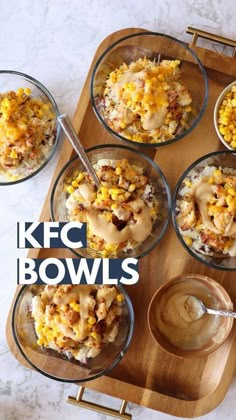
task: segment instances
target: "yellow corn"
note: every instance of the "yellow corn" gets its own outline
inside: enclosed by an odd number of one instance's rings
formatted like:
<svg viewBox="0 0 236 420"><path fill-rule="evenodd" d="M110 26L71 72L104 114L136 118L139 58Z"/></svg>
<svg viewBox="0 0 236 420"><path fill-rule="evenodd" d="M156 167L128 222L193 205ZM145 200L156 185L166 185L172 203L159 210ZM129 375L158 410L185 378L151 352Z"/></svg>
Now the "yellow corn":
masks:
<svg viewBox="0 0 236 420"><path fill-rule="evenodd" d="M118 208L120 206L116 203L114 203L111 205L111 209L114 210Z"/></svg>
<svg viewBox="0 0 236 420"><path fill-rule="evenodd" d="M115 171L116 175L121 175L122 171L121 167L116 167Z"/></svg>
<svg viewBox="0 0 236 420"><path fill-rule="evenodd" d="M78 182L75 180L72 181L72 186L75 188L79 187L78 186Z"/></svg>
<svg viewBox="0 0 236 420"><path fill-rule="evenodd" d="M234 197L236 196L236 190L234 188L230 187L227 189L228 194L229 194Z"/></svg>
<svg viewBox="0 0 236 420"><path fill-rule="evenodd" d="M119 123L121 129L122 129L126 128L127 124L123 121L120 121L120 125Z"/></svg>
<svg viewBox="0 0 236 420"><path fill-rule="evenodd" d="M44 340L41 338L40 337L37 341L37 343L40 347L41 346L44 344Z"/></svg>
<svg viewBox="0 0 236 420"><path fill-rule="evenodd" d="M186 244L186 245L191 246L193 241L192 242L192 238L188 236L186 236L185 235L184 240Z"/></svg>
<svg viewBox="0 0 236 420"><path fill-rule="evenodd" d="M80 304L79 304L75 302L71 302L70 305L71 308L76 312L80 312Z"/></svg>
<svg viewBox="0 0 236 420"><path fill-rule="evenodd" d="M31 89L29 88L24 88L24 92L26 95L30 95L31 93Z"/></svg>
<svg viewBox="0 0 236 420"><path fill-rule="evenodd" d="M136 185L134 184L130 184L129 188L128 189L129 192L133 192L136 188Z"/></svg>
<svg viewBox="0 0 236 420"><path fill-rule="evenodd" d="M74 188L71 184L69 187L68 185L67 192L70 194L74 192Z"/></svg>
<svg viewBox="0 0 236 420"><path fill-rule="evenodd" d="M10 156L13 160L14 159L18 158L18 155L16 151L14 150L12 150L10 154Z"/></svg>
<svg viewBox="0 0 236 420"><path fill-rule="evenodd" d="M215 214L216 213L223 212L224 210L225 209L221 206L214 205L210 205L208 208L208 212L210 216Z"/></svg>
<svg viewBox="0 0 236 420"><path fill-rule="evenodd" d="M124 300L124 296L122 294L118 294L116 297L116 299L118 302L122 302Z"/></svg>
<svg viewBox="0 0 236 420"><path fill-rule="evenodd" d="M124 190L120 188L112 187L111 189L110 187L108 191L110 195L115 194L123 194L124 192Z"/></svg>
<svg viewBox="0 0 236 420"><path fill-rule="evenodd" d="M225 141L227 141L231 147L236 148L235 141L233 137L234 131L236 127L236 115L235 110L236 106L235 89L236 85L234 85L230 91L226 94L219 108L218 115L218 124L219 130Z"/></svg>
<svg viewBox="0 0 236 420"><path fill-rule="evenodd" d="M22 96L24 92L24 89L22 88L18 88L16 91L17 96Z"/></svg>
<svg viewBox="0 0 236 420"><path fill-rule="evenodd" d="M108 187L102 186L101 189L100 188L102 194L107 194L108 192Z"/></svg>
<svg viewBox="0 0 236 420"><path fill-rule="evenodd" d="M184 183L187 187L191 187L192 186L192 182L189 180L185 180Z"/></svg>
<svg viewBox="0 0 236 420"><path fill-rule="evenodd" d="M88 324L93 325L96 323L96 318L92 316L91 315L88 319Z"/></svg>
<svg viewBox="0 0 236 420"><path fill-rule="evenodd" d="M213 184L214 182L214 178L212 177L210 177L207 182L209 183L207 184Z"/></svg>
<svg viewBox="0 0 236 420"><path fill-rule="evenodd" d="M83 173L79 173L78 178L77 176L77 181L80 182L84 179L85 174Z"/></svg>

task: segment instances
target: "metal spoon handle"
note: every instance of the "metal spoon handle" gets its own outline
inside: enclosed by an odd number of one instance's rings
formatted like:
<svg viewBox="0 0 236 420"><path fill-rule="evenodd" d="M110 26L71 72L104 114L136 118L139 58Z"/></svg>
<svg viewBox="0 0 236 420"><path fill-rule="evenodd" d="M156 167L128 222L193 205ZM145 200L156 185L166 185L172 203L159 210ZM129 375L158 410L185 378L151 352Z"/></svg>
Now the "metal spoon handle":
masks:
<svg viewBox="0 0 236 420"><path fill-rule="evenodd" d="M59 116L58 115L58 120L63 130L73 146L80 158L82 162L93 179L97 188L101 187L100 186L100 182L94 169L88 158L84 149L70 120L67 115L68 114L63 114Z"/></svg>
<svg viewBox="0 0 236 420"><path fill-rule="evenodd" d="M208 314L217 315L228 317L236 318L236 312L232 311L221 310L206 308L206 311Z"/></svg>

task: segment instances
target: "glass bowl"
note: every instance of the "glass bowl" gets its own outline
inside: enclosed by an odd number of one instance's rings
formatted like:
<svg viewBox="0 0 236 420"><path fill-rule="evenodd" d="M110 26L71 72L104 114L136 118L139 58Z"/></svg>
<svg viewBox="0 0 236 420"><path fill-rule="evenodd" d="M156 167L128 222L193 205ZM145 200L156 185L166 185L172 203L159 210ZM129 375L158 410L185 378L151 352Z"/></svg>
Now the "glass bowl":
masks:
<svg viewBox="0 0 236 420"><path fill-rule="evenodd" d="M38 293L38 289L46 286L37 286L22 286L14 304L12 319L12 326L13 334L16 344L26 361L36 370L42 374L52 379L64 382L80 382L95 379L106 374L121 361L129 347L134 329L134 314L132 304L126 291L120 286L116 286L119 293L123 295L122 311L117 338L112 342L108 343L96 357L87 359L86 365L70 357L70 359L54 350L48 349L37 344L37 336L35 332L34 321L31 315L31 305L33 296ZM82 288L87 286L80 285Z"/></svg>
<svg viewBox="0 0 236 420"><path fill-rule="evenodd" d="M189 166L183 174L177 184L173 197L172 218L175 230L180 241L186 250L195 258L199 261L213 268L231 271L236 270L236 240L233 232L235 221L235 200L236 158L235 153L228 151L222 151L211 153L201 157ZM227 181L226 177L221 175L223 171L227 172L227 168L231 169L230 173L233 173L233 179ZM197 184L200 181L199 176L204 179L203 186ZM182 201L181 214L185 217L180 220L180 207ZM184 203L182 199L183 195L187 198ZM215 168L219 169L221 172L215 172ZM188 201L188 195L184 194L190 194L190 198Z"/></svg>
<svg viewBox="0 0 236 420"><path fill-rule="evenodd" d="M231 140L229 137L227 142L225 136L226 133L223 135L220 130L224 129L223 130L229 126L234 124L234 128L236 131L236 110L235 112L236 106L229 108L229 112L231 109L231 117L230 121L226 116L226 120L220 129L218 119L219 121L219 110L226 95L231 91L234 86L235 90L234 99L236 105L236 81L234 81L223 90L219 96L216 102L214 110L214 126L218 137L225 147L229 149L230 150L235 150L236 148L236 134L235 136L235 140L233 140L233 135L234 135L231 130Z"/></svg>
<svg viewBox="0 0 236 420"><path fill-rule="evenodd" d="M208 93L208 84L206 72L197 55L184 43L168 35L152 32L142 32L127 36L115 42L104 51L97 61L92 72L90 90L92 105L97 117L107 131L120 140L135 146L154 147L160 147L174 142L189 134L198 123L206 108ZM140 66L133 70L131 75L122 76L124 80L119 79L119 86L117 82L117 73L112 73L109 82L109 88L103 93L110 74L124 64L128 66L140 59L150 59L161 74L156 75L154 69L151 74L140 71ZM169 85L170 79L169 75L163 78L163 72L158 65L163 60L180 60L180 76L179 81L190 93L192 99L191 108L187 110L186 90L181 90L179 83ZM122 109L116 106L122 103ZM175 71L175 81L178 75ZM161 136L158 130L161 126ZM166 133L166 125L169 126ZM139 73L138 77L133 75Z"/></svg>
<svg viewBox="0 0 236 420"><path fill-rule="evenodd" d="M0 105L0 135L4 140L1 145L0 150L0 185L9 185L18 183L26 180L32 177L45 167L54 154L59 140L60 132L60 126L56 119L59 113L56 103L49 91L38 81L30 76L16 71L4 70L0 70L0 95L11 92L10 96L2 98ZM21 114L19 119L17 115L20 109Z"/></svg>
<svg viewBox="0 0 236 420"><path fill-rule="evenodd" d="M206 314L198 318L201 314L196 311L198 307L192 308L191 301L187 301L189 295L197 297L208 307L214 309L233 310L233 305L229 296L224 288L218 283L209 277L197 274L184 274L168 281L157 290L150 303L148 311L148 323L151 334L156 342L166 351L179 357L192 358L205 356L214 351L225 342L231 330L233 325L233 318Z"/></svg>
<svg viewBox="0 0 236 420"><path fill-rule="evenodd" d="M131 250L123 251L118 253L117 258L127 258L125 257L141 258L153 249L161 239L166 229L169 219L171 204L171 196L169 187L165 178L159 167L147 156L140 152L125 146L110 144L112 145L99 145L86 150L87 155L92 165L96 164L100 159L113 160L127 159L132 165L136 165L143 169L144 174L147 175L154 188L154 194L158 202L158 215L157 219L153 225L151 233L137 246ZM63 167L56 180L52 190L50 202L51 208L51 217L53 221L66 222L70 220L66 206L66 201L69 195L65 186L65 181L70 178L75 171L80 172L86 171L78 156L70 161ZM88 258L100 258L105 255L100 251L89 248L81 248L73 250L77 255ZM111 214L115 213L114 209ZM118 180L116 179L114 183Z"/></svg>

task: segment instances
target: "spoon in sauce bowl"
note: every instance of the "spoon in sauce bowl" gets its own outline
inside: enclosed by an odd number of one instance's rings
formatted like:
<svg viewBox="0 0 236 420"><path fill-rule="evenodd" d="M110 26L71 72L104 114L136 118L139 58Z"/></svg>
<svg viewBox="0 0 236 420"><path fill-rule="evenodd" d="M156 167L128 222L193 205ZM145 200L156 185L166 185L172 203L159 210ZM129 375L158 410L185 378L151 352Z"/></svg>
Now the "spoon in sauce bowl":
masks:
<svg viewBox="0 0 236 420"><path fill-rule="evenodd" d="M236 312L232 311L225 310L213 309L206 307L202 301L198 298L194 296L190 295L188 295L188 297L186 301L186 305L188 305L188 309L194 316L195 320L199 319L200 318L205 314L222 316L236 318Z"/></svg>
<svg viewBox="0 0 236 420"><path fill-rule="evenodd" d="M87 170L87 171L92 178L97 188L98 190L100 186L100 182L94 169L91 163L88 158L86 153L83 147L73 126L70 120L67 115L68 114L60 114L57 119L66 135L70 141L73 147L77 153L81 160Z"/></svg>

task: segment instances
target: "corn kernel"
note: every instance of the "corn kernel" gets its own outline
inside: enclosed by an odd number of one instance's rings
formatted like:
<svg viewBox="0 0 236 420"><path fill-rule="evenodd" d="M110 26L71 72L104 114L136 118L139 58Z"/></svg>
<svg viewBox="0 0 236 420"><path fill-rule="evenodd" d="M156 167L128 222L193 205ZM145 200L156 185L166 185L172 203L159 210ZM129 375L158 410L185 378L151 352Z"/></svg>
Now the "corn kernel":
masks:
<svg viewBox="0 0 236 420"><path fill-rule="evenodd" d="M110 195L115 194L120 194L124 193L124 190L120 188L113 187L108 190L108 191Z"/></svg>
<svg viewBox="0 0 236 420"><path fill-rule="evenodd" d="M214 182L214 178L213 177L209 177L208 182L208 184L213 184Z"/></svg>
<svg viewBox="0 0 236 420"><path fill-rule="evenodd" d="M29 88L24 88L24 92L26 95L30 95L31 93L31 89Z"/></svg>
<svg viewBox="0 0 236 420"><path fill-rule="evenodd" d="M192 186L192 182L188 180L185 180L184 182L187 187L191 187Z"/></svg>
<svg viewBox="0 0 236 420"><path fill-rule="evenodd" d="M102 194L107 194L108 192L108 188L104 186L102 186L101 189L100 188Z"/></svg>
<svg viewBox="0 0 236 420"><path fill-rule="evenodd" d="M111 205L111 209L114 210L118 208L120 206L116 203L114 203Z"/></svg>
<svg viewBox="0 0 236 420"><path fill-rule="evenodd" d="M121 176L122 171L121 167L116 167L115 172L115 174L119 176L120 174Z"/></svg>
<svg viewBox="0 0 236 420"><path fill-rule="evenodd" d="M190 105L185 107L185 112L191 112L192 111L192 107Z"/></svg>
<svg viewBox="0 0 236 420"><path fill-rule="evenodd" d="M230 187L230 189L229 187L227 191L228 193L229 194L234 197L236 196L236 190L234 188Z"/></svg>
<svg viewBox="0 0 236 420"><path fill-rule="evenodd" d="M116 299L118 302L122 302L124 300L124 296L122 294L118 294L116 297Z"/></svg>
<svg viewBox="0 0 236 420"><path fill-rule="evenodd" d="M69 186L67 189L67 191L70 195L71 194L74 192L74 187L73 186Z"/></svg>
<svg viewBox="0 0 236 420"><path fill-rule="evenodd" d="M85 173L79 173L78 178L77 176L77 181L80 182L83 180L85 175L83 174Z"/></svg>
<svg viewBox="0 0 236 420"><path fill-rule="evenodd" d="M88 319L88 324L93 325L96 323L96 318L92 316L91 315Z"/></svg>
<svg viewBox="0 0 236 420"><path fill-rule="evenodd" d="M17 96L22 96L24 92L24 89L22 88L18 88L16 92Z"/></svg>
<svg viewBox="0 0 236 420"><path fill-rule="evenodd" d="M163 82L164 81L165 81L164 75L163 74L159 74L157 77L159 81Z"/></svg>
<svg viewBox="0 0 236 420"><path fill-rule="evenodd" d="M127 125L124 121L121 121L120 124L119 124L121 129L125 129Z"/></svg>
<svg viewBox="0 0 236 420"><path fill-rule="evenodd" d="M37 341L37 343L40 347L41 346L44 344L44 340L41 338L40 337Z"/></svg>
<svg viewBox="0 0 236 420"><path fill-rule="evenodd" d="M10 157L14 159L17 159L18 157L18 155L16 151L14 150L12 150L10 154Z"/></svg>
<svg viewBox="0 0 236 420"><path fill-rule="evenodd" d="M90 336L94 338L95 339L99 338L98 337L98 334L96 332L92 331L90 334Z"/></svg>
<svg viewBox="0 0 236 420"><path fill-rule="evenodd" d="M133 192L136 188L136 185L134 184L130 184L129 188L128 189L129 192Z"/></svg>
<svg viewBox="0 0 236 420"><path fill-rule="evenodd" d="M79 187L78 186L78 182L75 180L72 181L72 186L75 188Z"/></svg>
<svg viewBox="0 0 236 420"><path fill-rule="evenodd" d="M187 246L191 246L193 241L192 242L192 238L188 236L186 236L185 235L184 240Z"/></svg>
<svg viewBox="0 0 236 420"><path fill-rule="evenodd" d="M70 308L71 306L72 308L75 312L80 312L80 304L79 304L75 302L71 302L70 304Z"/></svg>

